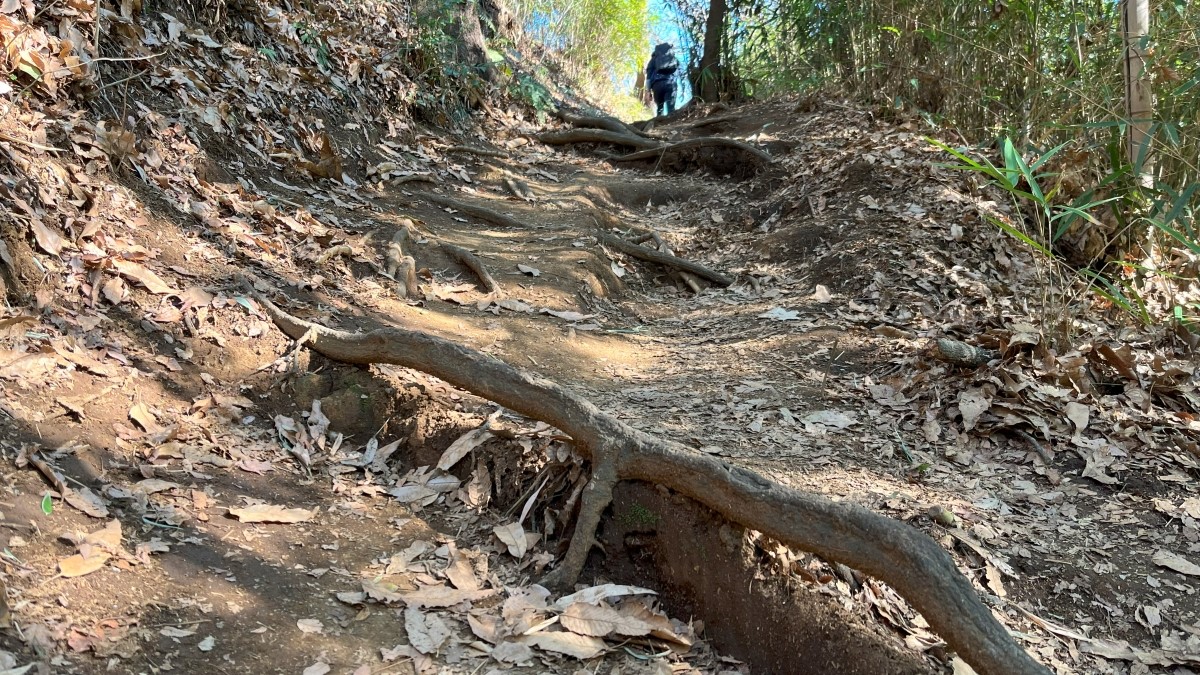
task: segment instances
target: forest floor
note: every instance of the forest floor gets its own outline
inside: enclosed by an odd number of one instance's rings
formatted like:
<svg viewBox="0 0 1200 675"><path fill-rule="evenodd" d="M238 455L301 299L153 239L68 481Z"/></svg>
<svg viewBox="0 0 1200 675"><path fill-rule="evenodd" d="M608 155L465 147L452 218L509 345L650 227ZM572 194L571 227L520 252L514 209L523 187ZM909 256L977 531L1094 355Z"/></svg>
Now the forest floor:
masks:
<svg viewBox="0 0 1200 675"><path fill-rule="evenodd" d="M11 209L7 280L31 299L0 314L0 447L5 455L0 564L7 588L0 670L34 662L43 672L404 673L455 672L959 672L921 617L887 586L749 533L733 533L651 491L621 494L585 575L586 596L562 599L534 584L558 556L585 473L561 434L496 406L417 371L392 366L348 367L309 353L280 334L236 281L249 271L297 316L350 331L392 325L453 339L565 385L636 428L673 439L796 488L859 504L922 529L944 546L1027 650L1058 673L1185 673L1200 662L1200 508L1194 366L1178 338L1129 327L1088 295L1048 296L1043 265L984 219L1015 217L999 198L946 167L915 121L880 119L864 108L808 98L693 110L659 122L649 133L666 141L722 135L767 150L775 161L764 168L725 159L710 171L711 149L682 154L669 163L610 164L597 146L549 147L535 137L556 124L517 108L489 109L467 135L328 103L323 117L300 121L281 104L295 74L265 67L277 83L247 98L308 140L308 158L226 135L231 113L211 98L237 87L199 86L192 59L235 72L232 48L182 51L171 77L192 78L187 94L161 86L122 103L137 138L77 115L6 115L0 131L0 188ZM691 288L670 270L603 247L597 226L656 232L677 255L733 277L733 285ZM386 271L388 242L408 225L420 292L407 298ZM998 351L992 363L969 369L934 359L931 343L948 337ZM472 250L501 287L490 295L438 242ZM148 34L203 43L200 30L171 17L142 21ZM505 213L521 226L501 226L431 200L430 194ZM772 601L785 609L773 633L743 634ZM446 452L466 460L436 471Z"/></svg>

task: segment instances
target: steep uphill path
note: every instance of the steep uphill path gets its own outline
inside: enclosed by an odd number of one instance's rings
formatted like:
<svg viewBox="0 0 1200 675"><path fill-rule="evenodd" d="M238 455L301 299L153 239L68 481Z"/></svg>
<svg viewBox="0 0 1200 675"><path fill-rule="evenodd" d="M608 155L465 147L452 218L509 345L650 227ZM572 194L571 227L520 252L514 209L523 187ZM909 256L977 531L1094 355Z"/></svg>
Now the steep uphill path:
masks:
<svg viewBox="0 0 1200 675"><path fill-rule="evenodd" d="M588 475L559 432L507 414L480 430L493 405L408 369L342 367L284 339L236 279L250 270L298 315L347 330L397 324L454 340L562 382L629 424L790 485L905 519L934 536L1032 654L1059 672L1138 672L1194 662L1195 424L1194 374L1158 336L1109 327L1086 305L1046 321L1036 264L982 222L981 214L1011 217L974 184L938 168L915 126L881 121L854 107L805 99L688 113L650 129L600 128L621 137L564 140L520 111L491 111L474 137L457 137L330 96L321 59L370 59L371 48L354 39L326 45L325 55L279 15L257 27L279 42L265 52L214 38L170 15L116 21L126 44L186 44L144 72L151 84L122 114L104 89L97 94L133 131L57 100L72 111L4 116L4 284L27 301L2 316L3 446L16 468L5 476L7 610L3 646L73 672L164 670L250 672L543 670L565 672L598 655L623 672L747 670L696 640L707 636L760 671L789 671L766 651L799 655L818 672L925 672L947 660L927 621L956 622L960 616L919 617L886 585L714 519L668 493L621 491L583 580L597 590L563 603L531 584L555 563ZM716 273L716 287L627 254L628 245L596 240L597 226L631 240L651 231L673 252ZM931 339L964 339L1004 358L967 369L930 358ZM808 613L756 624L773 606L752 594L768 588L778 602L809 602ZM639 590L599 583L657 580L670 620ZM471 454L460 476L425 469L461 449ZM356 26L388 16L365 5L337 25ZM717 137L751 146L707 141L660 152L658 144ZM333 82L351 99L373 85ZM382 62L370 73L409 86ZM381 273L407 270L414 289Z"/></svg>

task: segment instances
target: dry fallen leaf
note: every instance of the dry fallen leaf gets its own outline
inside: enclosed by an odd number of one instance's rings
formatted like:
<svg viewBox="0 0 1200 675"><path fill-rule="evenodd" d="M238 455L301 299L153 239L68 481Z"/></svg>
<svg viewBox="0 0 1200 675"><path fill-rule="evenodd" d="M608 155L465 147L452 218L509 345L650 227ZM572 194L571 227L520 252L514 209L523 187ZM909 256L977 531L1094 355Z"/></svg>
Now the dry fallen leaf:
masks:
<svg viewBox="0 0 1200 675"><path fill-rule="evenodd" d="M88 558L80 554L73 555L58 562L61 576L65 578L79 577L101 569L110 557L108 553L100 551L94 551Z"/></svg>
<svg viewBox="0 0 1200 675"><path fill-rule="evenodd" d="M139 283L152 293L159 294L169 294L177 292L153 272L140 264L116 258L112 258L111 263L115 270L123 276Z"/></svg>
<svg viewBox="0 0 1200 675"><path fill-rule="evenodd" d="M531 660L535 654L531 648L524 644L516 642L507 641L495 646L490 655L498 661L505 663L520 664Z"/></svg>
<svg viewBox="0 0 1200 675"><path fill-rule="evenodd" d="M584 589L563 597L554 603L554 607L561 611L577 602L583 602L591 604L596 604L608 598L619 597L631 595L657 595L655 591L645 588L633 586L613 584L603 584Z"/></svg>
<svg viewBox="0 0 1200 675"><path fill-rule="evenodd" d="M429 586L416 591L400 594L401 599L409 605L419 607L448 607L466 601L474 601L495 595L497 591L493 589L483 589L472 591L452 589L444 586Z"/></svg>
<svg viewBox="0 0 1200 675"><path fill-rule="evenodd" d="M302 671L302 675L326 675L332 671L332 667L328 664L322 661L317 661L317 662L307 667Z"/></svg>
<svg viewBox="0 0 1200 675"><path fill-rule="evenodd" d="M551 633L537 633L520 637L518 641L522 644L538 647L543 650L564 654L582 660L593 658L604 652L606 647L604 641L598 638L566 632L553 632Z"/></svg>
<svg viewBox="0 0 1200 675"><path fill-rule="evenodd" d="M300 631L304 633L310 633L321 634L324 630L324 625L320 620L314 619L301 619L296 622Z"/></svg>
<svg viewBox="0 0 1200 675"><path fill-rule="evenodd" d="M144 403L140 402L130 408L129 417L140 425L144 431L150 433L155 433L161 430L156 418Z"/></svg>
<svg viewBox="0 0 1200 675"><path fill-rule="evenodd" d="M958 406L963 419L964 431L971 431L976 425L980 416L991 407L991 399L984 394L982 390L975 388L963 391L959 395Z"/></svg>
<svg viewBox="0 0 1200 675"><path fill-rule="evenodd" d="M39 218L30 218L30 224L39 247L49 254L58 256L67 243L61 235L46 225Z"/></svg>
<svg viewBox="0 0 1200 675"><path fill-rule="evenodd" d="M605 637L612 634L624 636L639 636L649 634L652 628L645 622L606 606L578 602L569 606L559 617L560 623L569 630L578 634L596 637Z"/></svg>
<svg viewBox="0 0 1200 675"><path fill-rule="evenodd" d="M1175 553L1162 549L1158 549L1152 556L1151 560L1154 564L1174 570L1183 574L1195 576L1200 576L1200 566L1193 563Z"/></svg>
<svg viewBox="0 0 1200 675"><path fill-rule="evenodd" d="M428 614L421 612L417 607L410 606L405 609L404 614L405 631L410 644L422 654L432 654L438 651L450 636L452 631L442 619L435 614Z"/></svg>
<svg viewBox="0 0 1200 675"><path fill-rule="evenodd" d="M1075 435L1078 436L1088 426L1090 413L1090 408L1083 404L1073 401L1066 403L1065 411L1067 418L1075 425Z"/></svg>
<svg viewBox="0 0 1200 675"><path fill-rule="evenodd" d="M495 527L493 531L496 535L507 547L510 554L514 557L519 559L525 556L528 549L528 540L525 532L520 523L515 522L507 525L500 525Z"/></svg>
<svg viewBox="0 0 1200 675"><path fill-rule="evenodd" d="M480 588L479 582L475 575L474 569L469 558L451 544L450 549L451 553L449 563L445 571L446 576L454 587L460 590L474 591Z"/></svg>
<svg viewBox="0 0 1200 675"><path fill-rule="evenodd" d="M260 504L242 508L229 509L229 513L237 518L242 522L250 523L257 522L288 523L295 523L308 521L315 515L315 511L295 508L290 509L277 505Z"/></svg>
<svg viewBox="0 0 1200 675"><path fill-rule="evenodd" d="M401 601L403 596L401 595L399 587L393 583L381 580L369 579L364 579L361 583L364 592L371 598L377 601L388 603L396 603Z"/></svg>

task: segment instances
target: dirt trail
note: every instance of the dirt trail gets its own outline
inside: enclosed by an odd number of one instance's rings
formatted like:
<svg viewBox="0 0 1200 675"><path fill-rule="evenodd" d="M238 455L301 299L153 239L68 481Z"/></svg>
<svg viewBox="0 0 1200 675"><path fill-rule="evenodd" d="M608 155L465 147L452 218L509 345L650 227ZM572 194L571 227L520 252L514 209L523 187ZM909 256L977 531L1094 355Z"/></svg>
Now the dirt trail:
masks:
<svg viewBox="0 0 1200 675"><path fill-rule="evenodd" d="M423 127L394 113L408 81L382 63L375 72L393 89L361 80L332 98L322 65L288 21L259 22L272 56L228 38L225 51L175 17L151 15L120 25L176 46L139 99L133 133L87 121L94 111L0 118L0 194L14 209L0 215L5 277L28 301L0 311L0 445L5 461L0 538L8 609L1 614L0 669L37 660L48 672L405 673L458 672L932 672L959 667L913 609L885 584L731 526L667 490L623 484L582 580L614 595L570 605L572 612L620 611L626 633L596 629L532 584L560 557L588 469L556 430L507 414L480 431L496 406L413 370L335 364L284 338L235 280L250 271L299 317L349 330L395 325L453 339L568 386L626 422L796 487L863 505L921 528L946 548L1024 647L1057 672L1179 672L1200 661L1200 619L1190 558L1200 549L1195 375L1161 337L1138 332L1077 299L1042 305L1039 265L984 219L1014 217L983 188L943 168L916 123L810 97L680 115L648 131L656 143L720 136L771 154L767 167L729 147L689 150L657 162L612 162L607 144L550 146L535 139L554 126L524 111L487 110L471 137ZM722 289L601 246L596 229L656 233L674 253L734 279ZM420 296L406 297L386 274L388 244L410 222ZM931 342L949 337L999 351L1003 359L972 371L931 358ZM440 243L472 251L501 286L493 296ZM323 59L369 59L360 40L394 40L383 32L335 43ZM518 225L501 225L444 205L446 198L504 213ZM297 522L250 522L246 506L304 508L271 516ZM470 452L449 472L430 470L457 441ZM604 583L653 586L657 596ZM203 79L228 69L235 83Z"/></svg>

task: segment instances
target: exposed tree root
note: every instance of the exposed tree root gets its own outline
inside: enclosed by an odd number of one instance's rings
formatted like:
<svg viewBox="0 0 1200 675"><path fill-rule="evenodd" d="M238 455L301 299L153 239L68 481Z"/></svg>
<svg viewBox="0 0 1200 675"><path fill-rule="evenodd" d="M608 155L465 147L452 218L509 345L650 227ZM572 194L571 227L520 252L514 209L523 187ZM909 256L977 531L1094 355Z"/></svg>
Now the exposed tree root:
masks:
<svg viewBox="0 0 1200 675"><path fill-rule="evenodd" d="M353 248L348 245L338 245L330 248L321 253L318 257L316 261L318 265L324 265L331 259L335 257L346 256L353 254Z"/></svg>
<svg viewBox="0 0 1200 675"><path fill-rule="evenodd" d="M742 119L742 115L736 114L725 115L710 117L702 119L689 125L690 128L695 129L722 124L722 123L733 122Z"/></svg>
<svg viewBox="0 0 1200 675"><path fill-rule="evenodd" d="M606 143L631 147L639 149L649 149L662 147L662 142L625 132L617 132L601 129L573 129L564 131L548 132L536 135L538 140L549 145L563 145L579 143Z"/></svg>
<svg viewBox="0 0 1200 675"><path fill-rule="evenodd" d="M467 214L503 227L518 228L523 227L521 222L507 215L495 210L485 207L431 193L417 193L419 197L440 205L452 208Z"/></svg>
<svg viewBox="0 0 1200 675"><path fill-rule="evenodd" d="M656 231L649 231L630 240L634 244L643 244L648 241L653 241L655 249L667 255L674 256L674 252L666 243ZM699 284L698 279L695 275L689 272L677 269L673 272L678 275L678 277L694 294L699 295L702 289Z"/></svg>
<svg viewBox="0 0 1200 675"><path fill-rule="evenodd" d="M647 138L652 138L648 133L632 125L621 121L613 117L576 115L559 109L554 114L560 119L576 127L602 129L618 133L635 135Z"/></svg>
<svg viewBox="0 0 1200 675"><path fill-rule="evenodd" d="M406 184L412 182L418 182L439 183L436 177L424 174L415 174L413 175L403 176L392 179L388 182L392 185L395 186Z"/></svg>
<svg viewBox="0 0 1200 675"><path fill-rule="evenodd" d="M387 264L386 272L388 276L403 283L403 287L398 289L398 294L405 298L420 298L420 292L417 284L415 259L406 253L406 248L411 236L409 221L398 230L389 244L385 256Z"/></svg>
<svg viewBox="0 0 1200 675"><path fill-rule="evenodd" d="M701 137L639 151L610 160L616 162L622 162L652 159L660 159L667 154L693 148L716 147L730 148L744 153L763 164L770 164L775 161L768 153L744 142L722 137Z"/></svg>
<svg viewBox="0 0 1200 675"><path fill-rule="evenodd" d="M732 285L734 280L726 275L712 270L700 264L671 255L658 250L639 245L605 232L598 232L597 237L601 243L640 259L668 266L681 271L690 273L724 287Z"/></svg>
<svg viewBox="0 0 1200 675"><path fill-rule="evenodd" d="M752 472L727 465L683 445L643 433L598 410L592 403L551 381L445 339L405 329L381 329L360 335L322 327L290 316L248 283L244 284L284 333L295 339L308 336L310 347L332 359L352 364L391 363L417 369L564 431L591 460L594 473L584 493L580 515L567 557L552 579L562 586L575 580L593 543L596 526L618 480L640 480L663 485L706 505L726 518L792 546L847 565L885 581L911 602L955 651L981 675L1050 673L1021 649L985 605L945 551L917 529L849 503L840 503L774 483Z"/></svg>
<svg viewBox="0 0 1200 675"><path fill-rule="evenodd" d="M464 248L450 243L442 242L440 245L443 251L453 259L470 269L480 280L484 288L488 293L498 297L501 292L500 286L490 274L479 258Z"/></svg>
<svg viewBox="0 0 1200 675"><path fill-rule="evenodd" d="M510 156L506 153L501 151L462 145L455 145L446 149L446 152L471 154L479 156L498 158L507 158Z"/></svg>

